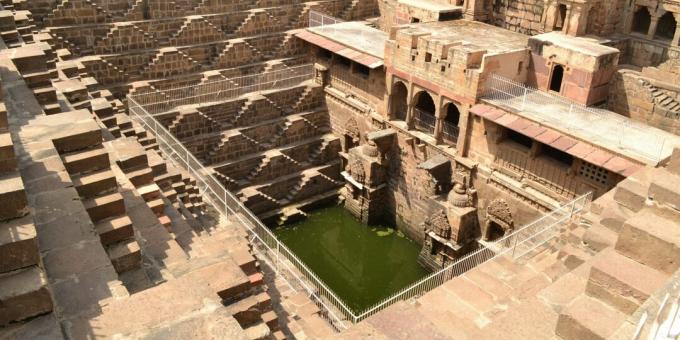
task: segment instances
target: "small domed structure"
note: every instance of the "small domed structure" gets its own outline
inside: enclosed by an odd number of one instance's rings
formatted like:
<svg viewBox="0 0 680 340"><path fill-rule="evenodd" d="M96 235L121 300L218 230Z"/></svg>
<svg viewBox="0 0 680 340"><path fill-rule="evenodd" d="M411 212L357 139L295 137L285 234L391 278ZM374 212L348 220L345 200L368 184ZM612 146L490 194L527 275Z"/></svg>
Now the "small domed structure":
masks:
<svg viewBox="0 0 680 340"><path fill-rule="evenodd" d="M469 206L469 198L466 190L464 185L457 182L454 186L453 190L450 191L447 200L450 205L457 207L463 208Z"/></svg>

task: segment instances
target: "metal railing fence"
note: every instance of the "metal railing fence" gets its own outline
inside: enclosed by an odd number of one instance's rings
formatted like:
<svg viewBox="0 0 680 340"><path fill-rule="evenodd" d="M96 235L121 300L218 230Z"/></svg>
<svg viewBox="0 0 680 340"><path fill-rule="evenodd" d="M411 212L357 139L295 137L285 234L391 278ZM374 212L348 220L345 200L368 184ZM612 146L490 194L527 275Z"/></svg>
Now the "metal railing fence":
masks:
<svg viewBox="0 0 680 340"><path fill-rule="evenodd" d="M158 90L151 92L135 94L130 96L139 105L152 115L166 112L180 106L233 99L249 93L278 89L298 85L307 80L313 79L315 71L313 64L305 64L280 70L214 81L187 86Z"/></svg>
<svg viewBox="0 0 680 340"><path fill-rule="evenodd" d="M155 136L161 152L172 163L184 169L196 179L198 188L207 202L211 204L225 219L232 218L245 228L264 261L268 263L276 273L281 275L304 290L322 311L321 315L338 330L346 329L349 323L357 323L399 301L419 296L437 287L452 278L461 275L467 271L495 257L510 254L515 258L525 255L558 235L562 226L586 208L592 197L590 193L577 198L534 222L519 229L497 241L467 255L441 270L407 287L360 313L353 311L300 259L284 244L237 198L220 183L211 171L203 166L199 160L154 117L153 110L158 108L159 103L153 100L143 101L149 98L142 94L127 96L129 113L132 120L143 126ZM165 90L180 97L171 102L183 102L183 95L196 101L204 95L198 91L185 88ZM241 84L252 89L273 88L256 83L254 79L259 79L266 83L279 76L272 78L265 74L252 77L241 77L251 79ZM217 92L208 84L204 84L200 87L210 93ZM301 72L297 77L301 78L310 73Z"/></svg>
<svg viewBox="0 0 680 340"><path fill-rule="evenodd" d="M343 20L334 17L317 11L311 10L309 13L309 27L317 27L331 25L344 22Z"/></svg>
<svg viewBox="0 0 680 340"><path fill-rule="evenodd" d="M416 108L413 108L413 117L414 125L416 129L430 134L434 134L435 129L436 121L435 115L433 113L429 113Z"/></svg>
<svg viewBox="0 0 680 340"><path fill-rule="evenodd" d="M578 215L587 208L592 199L592 192L579 197L544 216L534 222L523 227L506 236L459 259L455 262L440 270L403 289L390 297L385 299L357 316L354 323L359 322L383 310L396 302L420 296L443 284L447 281L460 275L490 260L500 256L509 255L514 259L520 258L560 234L560 229L574 217Z"/></svg>
<svg viewBox="0 0 680 340"><path fill-rule="evenodd" d="M620 149L631 151L652 162L658 162L662 160L666 141L664 137L654 133L628 118L607 110L585 106L549 92L539 90L521 83L492 73L485 83L485 89L482 99L493 104L503 105L531 116L532 120L551 123L574 133L584 133L589 136L596 136L595 144L599 141L611 146L616 146Z"/></svg>
<svg viewBox="0 0 680 340"><path fill-rule="evenodd" d="M134 99L128 95L128 107L132 120L142 125L155 136L161 152L175 165L185 169L190 175L196 179L198 188L206 201L212 205L224 218L231 218L237 220L246 230L267 261L276 273L285 275L288 280L298 284L322 310L322 314L337 330L347 329L346 321L354 320L354 315L342 300L329 288L286 246L247 208L215 178L211 171L201 165L200 161L190 152L161 124Z"/></svg>

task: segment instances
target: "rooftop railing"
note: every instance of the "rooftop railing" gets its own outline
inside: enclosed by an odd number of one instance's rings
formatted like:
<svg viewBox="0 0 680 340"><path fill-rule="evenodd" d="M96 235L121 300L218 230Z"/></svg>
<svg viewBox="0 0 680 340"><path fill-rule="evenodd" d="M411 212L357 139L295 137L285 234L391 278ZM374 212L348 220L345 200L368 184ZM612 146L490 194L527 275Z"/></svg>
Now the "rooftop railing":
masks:
<svg viewBox="0 0 680 340"><path fill-rule="evenodd" d="M495 105L504 106L517 111L538 123L544 123L554 128L567 131L608 149L614 149L624 153L630 153L647 161L657 163L661 161L670 154L672 146L666 144L667 135L664 131L647 126L613 112L606 110L587 106L571 101L556 94L540 90L498 75L493 74L487 79L483 96L483 100Z"/></svg>
<svg viewBox="0 0 680 340"><path fill-rule="evenodd" d="M343 20L337 18L317 11L311 10L309 13L309 27L317 27L331 25L344 22Z"/></svg>
<svg viewBox="0 0 680 340"><path fill-rule="evenodd" d="M297 85L305 81L313 79L315 70L313 64L305 64L280 70L207 82L189 86L185 86L166 89L160 89L146 93L135 94L131 96L137 104L141 106L148 112L152 114L159 114L183 105L190 105L234 99L246 94L284 88Z"/></svg>

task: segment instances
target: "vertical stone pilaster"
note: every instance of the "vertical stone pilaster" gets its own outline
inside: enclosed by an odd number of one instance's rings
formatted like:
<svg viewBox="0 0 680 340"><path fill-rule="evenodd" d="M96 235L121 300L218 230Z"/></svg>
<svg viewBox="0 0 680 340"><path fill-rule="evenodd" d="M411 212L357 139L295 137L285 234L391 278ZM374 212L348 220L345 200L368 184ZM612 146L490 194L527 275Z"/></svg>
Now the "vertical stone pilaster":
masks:
<svg viewBox="0 0 680 340"><path fill-rule="evenodd" d="M406 120L407 128L410 130L414 128L414 112L415 106L413 103L409 102L407 105L408 109L407 110Z"/></svg>
<svg viewBox="0 0 680 340"><path fill-rule="evenodd" d="M655 15L651 17L651 21L647 35L647 38L652 39L654 39L659 19L660 19L660 16Z"/></svg>
<svg viewBox="0 0 680 340"><path fill-rule="evenodd" d="M672 41L672 46L680 46L680 13L673 13L676 23L676 29L673 40Z"/></svg>

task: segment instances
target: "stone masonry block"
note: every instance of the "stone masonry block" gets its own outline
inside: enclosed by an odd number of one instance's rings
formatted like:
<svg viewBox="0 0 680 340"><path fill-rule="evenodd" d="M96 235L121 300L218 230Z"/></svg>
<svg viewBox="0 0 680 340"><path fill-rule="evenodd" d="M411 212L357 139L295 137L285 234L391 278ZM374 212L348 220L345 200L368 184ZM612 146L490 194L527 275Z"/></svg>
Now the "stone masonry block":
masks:
<svg viewBox="0 0 680 340"><path fill-rule="evenodd" d="M648 187L644 185L632 178L628 178L618 184L614 196L614 200L618 203L636 212L642 209L644 206L647 196Z"/></svg>
<svg viewBox="0 0 680 340"><path fill-rule="evenodd" d="M654 178L649 188L649 196L660 204L669 206L676 210L680 210L680 191L677 189L680 188L680 175L676 175L666 170L663 169L654 174Z"/></svg>
<svg viewBox="0 0 680 340"><path fill-rule="evenodd" d="M630 259L609 248L598 255L593 264L586 289L588 295L606 303L629 315L631 315L666 281L667 275Z"/></svg>
<svg viewBox="0 0 680 340"><path fill-rule="evenodd" d="M650 208L645 208L633 217L627 220L621 229L619 237L615 247L618 252L638 262L666 273L672 273L680 267L680 223L677 219L673 220L673 216L662 216L663 210L654 210Z"/></svg>
<svg viewBox="0 0 680 340"><path fill-rule="evenodd" d="M565 340L591 340L608 339L625 319L625 315L597 300L586 296L582 296L578 298L560 314L556 327L555 332L558 336Z"/></svg>
<svg viewBox="0 0 680 340"><path fill-rule="evenodd" d="M53 307L45 276L37 266L33 266L28 268L16 271L0 276L0 325L5 325L11 322L23 320L35 316L46 313L51 311Z"/></svg>
<svg viewBox="0 0 680 340"><path fill-rule="evenodd" d="M21 177L18 172L14 172L3 175L0 175L0 203L0 221L8 220L24 216L29 214L27 198L24 190L24 186Z"/></svg>
<svg viewBox="0 0 680 340"><path fill-rule="evenodd" d="M39 255L36 230L30 215L4 223L0 223L0 273L7 272L38 264L39 260Z"/></svg>

